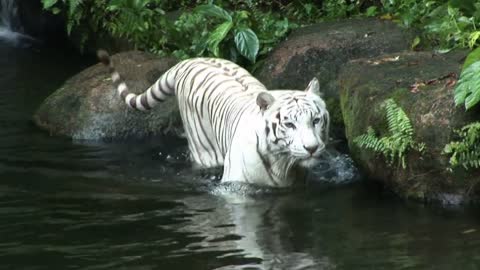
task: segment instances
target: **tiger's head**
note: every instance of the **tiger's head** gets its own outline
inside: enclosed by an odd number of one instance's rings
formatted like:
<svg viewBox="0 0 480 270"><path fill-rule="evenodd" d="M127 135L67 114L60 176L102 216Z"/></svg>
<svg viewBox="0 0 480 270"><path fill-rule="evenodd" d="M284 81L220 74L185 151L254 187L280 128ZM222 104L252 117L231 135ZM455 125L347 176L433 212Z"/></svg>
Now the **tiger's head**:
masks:
<svg viewBox="0 0 480 270"><path fill-rule="evenodd" d="M268 149L274 155L290 154L302 167L309 167L315 165L324 151L328 141L329 119L329 115L325 103L321 97L318 80L315 77L309 84L305 91L282 91L262 92L257 97L257 104L262 112L265 123L265 131Z"/></svg>

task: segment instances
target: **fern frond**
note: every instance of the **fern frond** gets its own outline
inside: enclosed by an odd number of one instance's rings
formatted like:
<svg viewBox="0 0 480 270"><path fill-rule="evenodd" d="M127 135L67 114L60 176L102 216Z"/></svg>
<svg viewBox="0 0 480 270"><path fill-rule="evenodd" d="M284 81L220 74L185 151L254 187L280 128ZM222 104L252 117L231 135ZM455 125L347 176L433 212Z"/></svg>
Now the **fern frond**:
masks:
<svg viewBox="0 0 480 270"><path fill-rule="evenodd" d="M381 154L385 157L388 165L392 165L397 160L399 164L404 168L406 168L406 161L405 157L406 153L410 148L419 152L423 152L425 145L424 143L416 143L413 139L414 129L407 115L396 103L393 99L387 99L383 104L385 109L389 135L381 138L377 138L372 127L368 127L367 133L359 136L354 139L353 142L362 148L368 149Z"/></svg>
<svg viewBox="0 0 480 270"><path fill-rule="evenodd" d="M386 111L388 128L390 133L395 135L402 136L413 136L413 128L408 117L404 111L399 107L393 99L387 99L384 104Z"/></svg>
<svg viewBox="0 0 480 270"><path fill-rule="evenodd" d="M361 135L357 137L353 140L354 143L363 148L370 149L376 151L376 152L381 150L382 146L383 146L380 141L375 135L374 130L370 127L369 127L366 134Z"/></svg>
<svg viewBox="0 0 480 270"><path fill-rule="evenodd" d="M457 135L461 138L459 141L453 141L444 146L443 154L451 155L449 162L451 167L453 168L461 166L467 170L470 169L480 169L480 122L475 122L461 128L460 130L456 130Z"/></svg>

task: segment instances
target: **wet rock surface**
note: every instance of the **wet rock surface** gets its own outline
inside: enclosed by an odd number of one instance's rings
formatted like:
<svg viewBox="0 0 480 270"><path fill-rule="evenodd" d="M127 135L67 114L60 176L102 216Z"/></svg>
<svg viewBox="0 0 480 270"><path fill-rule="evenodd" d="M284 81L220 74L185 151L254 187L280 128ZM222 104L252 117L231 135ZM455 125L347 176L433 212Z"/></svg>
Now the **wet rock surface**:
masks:
<svg viewBox="0 0 480 270"><path fill-rule="evenodd" d="M440 200L450 204L452 200L442 200L442 198L455 198L454 202L459 203L477 196L476 184L480 178L478 173L462 170L446 171L449 165L448 156L441 153L445 145L455 139L454 129L457 129L473 121L479 113L478 109L467 112L460 106L455 108L453 96L455 83L467 52L458 51L443 55L427 52L407 52L390 54L375 58L352 60L340 71L339 82L341 93L340 99L345 127L345 131L352 157L368 176L382 182L402 196L424 200ZM416 142L425 143L425 149L422 154L411 150L406 155L406 169L398 164L387 165L383 156L359 147L353 143L354 138L367 132L369 125L376 131L378 137L384 136L387 132L386 114L382 104L387 98L393 98L409 117L414 129L414 138Z"/></svg>
<svg viewBox="0 0 480 270"><path fill-rule="evenodd" d="M101 64L97 64L84 70L66 81L64 85L48 97L42 104L34 116L35 123L55 135L62 135L81 140L112 140L139 139L173 133L182 128L175 97L170 99L147 112L135 111L127 107L117 94L114 88L107 68ZM161 58L142 52L133 51L112 55L112 60L119 72L125 80L131 91L135 93L141 93L157 80L162 73L175 64L177 60L170 58Z"/></svg>

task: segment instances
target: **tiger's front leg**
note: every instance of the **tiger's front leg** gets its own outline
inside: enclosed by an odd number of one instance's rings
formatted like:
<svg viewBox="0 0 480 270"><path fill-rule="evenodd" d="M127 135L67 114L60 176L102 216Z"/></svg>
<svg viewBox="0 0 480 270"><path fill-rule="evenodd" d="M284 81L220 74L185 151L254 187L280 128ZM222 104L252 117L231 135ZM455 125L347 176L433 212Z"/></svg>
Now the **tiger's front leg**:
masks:
<svg viewBox="0 0 480 270"><path fill-rule="evenodd" d="M243 140L234 140L231 147L227 152L225 158L222 182L242 182L254 184L271 185L268 181L265 181L266 173L265 169L263 166L261 158L258 153L254 143Z"/></svg>
<svg viewBox="0 0 480 270"><path fill-rule="evenodd" d="M277 168L271 164L268 157L261 156L262 151L257 140L251 138L256 138L255 134L248 134L252 136L247 136L247 134L243 134L235 137L231 145L231 148L227 151L224 164L224 171L222 179L222 182L234 182L234 181L267 186L281 187L290 185L293 180L289 178L290 174L286 173L289 169L285 167ZM278 173L280 171L283 173Z"/></svg>

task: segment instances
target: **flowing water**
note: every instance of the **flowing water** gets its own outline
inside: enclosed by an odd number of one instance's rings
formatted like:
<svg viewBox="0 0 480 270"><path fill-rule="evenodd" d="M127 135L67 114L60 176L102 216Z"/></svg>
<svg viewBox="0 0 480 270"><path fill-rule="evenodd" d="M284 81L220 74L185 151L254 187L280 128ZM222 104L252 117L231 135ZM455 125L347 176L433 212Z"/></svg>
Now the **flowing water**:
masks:
<svg viewBox="0 0 480 270"><path fill-rule="evenodd" d="M449 209L407 204L360 181L349 182L355 171L344 156L334 156L328 164L320 166L318 174L305 188L285 191L276 191L230 185L220 185L192 170L185 158L185 141L177 139L119 143L96 143L76 142L41 131L32 124L31 117L41 101L67 78L91 63L70 52L43 48L27 50L0 43L0 269L378 269L480 269L480 222L477 209Z"/></svg>
<svg viewBox="0 0 480 270"><path fill-rule="evenodd" d="M14 46L20 46L27 47L36 42L36 40L29 36L23 33L24 30L20 21L18 14L18 9L17 5L16 0L0 0L0 42L7 43Z"/></svg>

